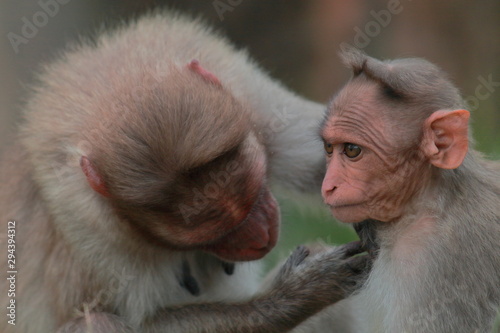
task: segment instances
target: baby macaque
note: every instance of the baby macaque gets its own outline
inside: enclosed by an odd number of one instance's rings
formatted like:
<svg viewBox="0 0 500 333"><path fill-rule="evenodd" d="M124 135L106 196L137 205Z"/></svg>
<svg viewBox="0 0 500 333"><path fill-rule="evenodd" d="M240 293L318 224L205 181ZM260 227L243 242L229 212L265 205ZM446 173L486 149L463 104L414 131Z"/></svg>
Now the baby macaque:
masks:
<svg viewBox="0 0 500 333"><path fill-rule="evenodd" d="M393 333L414 332L437 333L449 332L490 333L494 319L500 308L500 170L498 162L488 161L474 149L468 123L469 113L457 89L438 67L422 59L377 60L355 50L342 53L343 60L353 71L353 77L332 100L321 128L327 162L327 170L322 187L322 195L335 217L345 223L355 223L363 242L376 259L366 284L360 292L328 310L331 317L331 323L318 328L318 332Z"/></svg>

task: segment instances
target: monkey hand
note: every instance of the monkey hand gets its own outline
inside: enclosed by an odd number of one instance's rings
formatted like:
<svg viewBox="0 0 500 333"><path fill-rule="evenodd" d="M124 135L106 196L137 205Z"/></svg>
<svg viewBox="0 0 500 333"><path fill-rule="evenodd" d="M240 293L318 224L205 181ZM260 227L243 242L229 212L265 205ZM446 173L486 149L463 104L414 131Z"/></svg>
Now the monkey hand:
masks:
<svg viewBox="0 0 500 333"><path fill-rule="evenodd" d="M307 246L299 246L291 255L282 267L272 284L271 289L277 298L285 299L293 304L302 302L304 306L320 311L323 307L330 305L347 297L363 285L371 268L371 259L368 255L356 256L354 255L364 252L361 242L357 241L335 247L330 247L322 245Z"/></svg>
<svg viewBox="0 0 500 333"><path fill-rule="evenodd" d="M360 239L362 245L374 261L377 256L379 250L379 246L378 241L376 235L376 224L380 222L374 220L367 220L354 224L354 228Z"/></svg>

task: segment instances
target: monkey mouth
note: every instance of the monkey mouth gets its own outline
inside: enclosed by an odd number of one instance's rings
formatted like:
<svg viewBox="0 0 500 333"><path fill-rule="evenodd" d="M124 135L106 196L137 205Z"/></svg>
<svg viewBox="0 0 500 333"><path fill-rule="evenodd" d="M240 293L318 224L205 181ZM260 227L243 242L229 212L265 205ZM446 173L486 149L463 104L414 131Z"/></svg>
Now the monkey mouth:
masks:
<svg viewBox="0 0 500 333"><path fill-rule="evenodd" d="M206 246L205 250L214 254L223 260L234 261L248 261L260 259L266 255L276 244L279 233L279 212L277 202L268 189L264 189L251 211L238 228L232 231L214 244Z"/></svg>
<svg viewBox="0 0 500 333"><path fill-rule="evenodd" d="M331 209L335 209L350 208L360 206L366 203L364 202L361 202L357 203L340 203L328 204Z"/></svg>
<svg viewBox="0 0 500 333"><path fill-rule="evenodd" d="M367 202L348 202L344 201L342 202L333 202L327 203L333 216L338 220L344 223L356 223L360 221L360 215L362 218L365 214L364 210L364 206Z"/></svg>
<svg viewBox="0 0 500 333"><path fill-rule="evenodd" d="M226 260L230 262L251 261L260 259L264 257L275 245L269 245L259 248L245 248L239 249L220 246L214 246L207 249L207 251L211 252L221 259Z"/></svg>

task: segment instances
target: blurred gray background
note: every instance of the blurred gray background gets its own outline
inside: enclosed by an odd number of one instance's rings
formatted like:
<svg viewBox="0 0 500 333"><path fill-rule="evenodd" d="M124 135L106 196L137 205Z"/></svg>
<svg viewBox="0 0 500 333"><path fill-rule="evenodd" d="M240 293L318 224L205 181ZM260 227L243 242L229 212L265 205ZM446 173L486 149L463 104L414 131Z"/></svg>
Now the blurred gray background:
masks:
<svg viewBox="0 0 500 333"><path fill-rule="evenodd" d="M66 43L76 40L78 35L91 36L96 29L138 16L154 8L170 8L201 16L228 36L239 47L248 49L250 53L271 75L306 97L324 103L349 78L349 72L341 66L337 56L340 43L345 42L358 46L373 56L384 58L407 56L424 57L438 64L448 72L471 104L472 118L478 148L492 158L500 158L500 0L467 1L431 0L372 1L360 0L282 0L268 1L246 0L168 0L164 1L100 0L2 0L0 4L0 151L12 141L16 123L20 118L25 87L32 80L33 74L41 63L50 61ZM321 237L329 242L343 242L353 238L352 232L334 225L326 212L318 206L319 198L313 197L310 201L315 203L297 205L291 197L296 195L284 193L281 197L286 225L279 251L286 251L295 244Z"/></svg>

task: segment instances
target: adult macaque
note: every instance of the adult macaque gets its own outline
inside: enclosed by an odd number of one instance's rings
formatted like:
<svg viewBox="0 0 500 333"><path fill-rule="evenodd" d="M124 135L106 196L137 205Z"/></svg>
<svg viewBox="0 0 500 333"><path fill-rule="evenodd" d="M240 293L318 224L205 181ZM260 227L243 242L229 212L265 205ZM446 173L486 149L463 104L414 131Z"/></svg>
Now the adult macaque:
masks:
<svg viewBox="0 0 500 333"><path fill-rule="evenodd" d="M367 283L358 294L332 307L333 318L344 319L344 326L336 326L339 332L379 332L388 333L419 332L432 333L455 332L490 332L494 318L500 306L500 176L498 164L486 160L473 149L468 127L469 114L459 93L443 72L431 63L420 59L402 59L390 61L379 61L356 51L343 53L343 59L354 71L353 77L331 102L321 130L327 157L327 170L322 187L322 194L336 219L349 223L366 221L357 226L363 241L380 247ZM332 331L331 326L319 332Z"/></svg>
<svg viewBox="0 0 500 333"><path fill-rule="evenodd" d="M285 332L324 307L347 296L356 286L366 264L365 257L350 258L362 250L357 243L309 255L303 247L294 253L268 290L256 296L259 280L258 262L249 262L263 257L275 244L278 238L279 214L277 204L269 190L269 177L298 189L319 186L324 162L321 150L316 148L310 134L322 116L322 107L297 97L263 74L244 53L236 50L201 24L177 16L156 14L101 36L95 42L74 47L43 70L25 107L25 121L21 127L19 139L3 159L1 170L0 221L15 225L15 238L3 235L2 248L16 241L11 270L15 271L15 317L0 321L1 332L161 332ZM2 295L7 295L7 280L2 278ZM2 256L2 267L7 267L6 256Z"/></svg>

